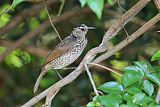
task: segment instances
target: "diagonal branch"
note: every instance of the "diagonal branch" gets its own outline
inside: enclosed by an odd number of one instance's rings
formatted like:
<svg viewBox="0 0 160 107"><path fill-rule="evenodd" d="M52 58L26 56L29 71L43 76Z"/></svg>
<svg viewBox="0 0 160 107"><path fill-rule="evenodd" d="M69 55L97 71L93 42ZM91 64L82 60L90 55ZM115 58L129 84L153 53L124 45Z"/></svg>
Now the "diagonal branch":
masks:
<svg viewBox="0 0 160 107"><path fill-rule="evenodd" d="M33 98L30 101L23 105L23 106L25 105L26 106L30 104L31 106L34 102L34 104L46 96L47 93L46 101L46 105L50 104L50 102L54 97L58 90L59 90L64 86L75 80L82 72L84 69L84 63L87 62L91 62L98 53L101 53L107 51L107 48L106 43L108 43L108 40L115 36L119 32L117 31L121 30L124 25L133 17L144 7L148 4L150 0L141 0L136 4L120 18L119 19L116 23L111 26L105 35L102 42L99 46L92 49L87 53L82 61L76 69L68 75L61 80L56 83L46 90ZM140 29L143 31L139 33L135 32L134 35L132 34L131 38L136 38L143 34L146 30L150 29L150 27L154 25L154 24L160 20L160 15L158 14L143 26ZM114 53L115 52L119 51L119 48L123 49L120 47L117 48L115 45L115 47L111 49L115 51L113 52L109 53L109 56L113 55ZM102 59L100 60L103 61L109 57L107 57ZM129 36L128 39L128 40L132 40ZM38 98L36 101L35 99L38 97ZM146 26L146 24L148 25L150 26ZM142 29L145 28L144 30ZM122 46L123 48L123 45Z"/></svg>
<svg viewBox="0 0 160 107"><path fill-rule="evenodd" d="M149 29L155 24L159 21L160 21L160 13L158 14L149 21L146 23L129 37L125 39L120 43L110 50L107 50L109 51L105 53L98 57L94 60L94 63L98 63L101 62L106 59L113 55L113 54L117 52L129 44L136 39L141 35L147 31Z"/></svg>
<svg viewBox="0 0 160 107"><path fill-rule="evenodd" d="M148 4L150 0L141 0L137 3L123 15L118 19L116 23L111 26L104 36L102 42L99 46L92 49L88 52L80 64L77 68L76 70L75 70L71 73L63 79L61 80L63 80L65 84L62 84L57 85L58 82L52 86L50 91L49 91L47 96L46 99L45 105L49 105L51 100L54 98L52 97L55 93L58 87L58 90L64 86L65 85L66 85L66 82L69 83L71 82L79 76L83 70L84 67L83 66L86 62L90 63L98 53L101 53L107 51L108 47L107 46L109 40L115 36L116 36L116 35L123 27L130 19L131 21L131 18L135 16L140 10ZM69 75L72 74L75 72L77 72L75 73L79 75L74 75L74 77L71 77L73 75ZM70 79L68 81L68 76L70 76Z"/></svg>
<svg viewBox="0 0 160 107"><path fill-rule="evenodd" d="M22 107L31 106L38 102L39 101L46 96L49 91L51 88L52 86L52 90L54 87L55 92L59 89L67 84L68 84L78 77L81 73L84 68L83 67L83 62L81 62L81 64L75 69L77 70L75 70L69 74L69 75L65 77L61 80L56 83L44 91L42 92L38 95L29 100L28 102L21 106ZM140 28L142 28L146 27L146 24L148 25L149 24L151 26L155 25L153 24L159 21L160 19L160 15L157 15L148 22L143 26ZM101 61L103 61L108 58L114 54L114 52L118 52L120 47L121 46L116 45L118 46L113 47L112 50L111 49L108 53L108 56L106 58L102 59L101 60ZM139 37L140 35L140 33L134 33L134 37ZM148 28L144 30L147 30L151 28L149 27L147 27ZM127 38L130 39L130 38L131 37ZM100 60L99 61L97 60L98 63ZM133 39L133 34L132 37ZM155 22L153 23L151 22ZM94 62L96 62L95 60Z"/></svg>
<svg viewBox="0 0 160 107"><path fill-rule="evenodd" d="M39 11L43 9L43 4L41 3L38 4L38 2L36 5L30 8L24 10L19 14L15 16L15 17L10 20L10 22L1 28L0 29L0 37L4 35L4 34L9 32L11 30L17 26L25 20L38 14ZM53 4L57 2L57 0L47 0L46 3L47 6Z"/></svg>
<svg viewBox="0 0 160 107"><path fill-rule="evenodd" d="M19 47L27 41L31 39L39 34L40 34L50 26L50 24L49 20L46 21L41 24L41 26L40 26L34 30L32 30L32 31L28 33L23 36L18 40L17 41L14 45L13 43L12 46L6 50L3 54L0 55L0 62L2 62L5 57L11 52L15 49ZM88 14L92 13L91 10L88 9L88 8L85 8L81 9L75 10L71 12L67 12L59 16L54 17L52 20L53 20L53 24L55 24L68 19L72 17L84 14ZM107 4L106 3L105 8L107 8L111 7L111 6Z"/></svg>
<svg viewBox="0 0 160 107"><path fill-rule="evenodd" d="M153 0L159 12L160 12L160 0Z"/></svg>

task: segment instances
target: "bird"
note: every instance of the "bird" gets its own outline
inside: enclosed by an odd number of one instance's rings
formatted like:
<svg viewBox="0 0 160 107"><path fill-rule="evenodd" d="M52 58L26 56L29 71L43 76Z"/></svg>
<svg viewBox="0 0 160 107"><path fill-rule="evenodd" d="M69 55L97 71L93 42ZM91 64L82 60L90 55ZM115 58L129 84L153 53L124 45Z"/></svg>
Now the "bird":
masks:
<svg viewBox="0 0 160 107"><path fill-rule="evenodd" d="M87 41L86 35L89 29L96 29L93 27L88 27L88 26L84 24L77 25L79 26L74 27L70 35L69 35L62 40L53 50L46 58L44 63L41 68L41 72L34 86L34 94L37 91L41 80L43 77L48 71L48 70L52 69L56 70L65 68L66 67L72 63L80 56L87 44L88 39Z"/></svg>

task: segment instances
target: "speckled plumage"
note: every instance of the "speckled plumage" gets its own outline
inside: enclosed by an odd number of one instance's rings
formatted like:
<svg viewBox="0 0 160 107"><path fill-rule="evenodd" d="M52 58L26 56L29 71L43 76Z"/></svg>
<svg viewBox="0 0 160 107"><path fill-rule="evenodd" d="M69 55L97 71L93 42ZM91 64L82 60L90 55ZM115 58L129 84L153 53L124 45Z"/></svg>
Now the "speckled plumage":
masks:
<svg viewBox="0 0 160 107"><path fill-rule="evenodd" d="M93 27L87 27L86 25L82 24L81 25L74 28L71 34L62 40L54 49L47 57L43 66L42 65L42 70L35 84L34 88L34 92L36 92L38 88L40 81L45 73L49 70L52 69L61 69L71 64L72 63L80 56L87 44L87 40L85 36L88 30L89 29L93 29Z"/></svg>
<svg viewBox="0 0 160 107"><path fill-rule="evenodd" d="M72 49L61 56L53 60L44 66L43 69L48 70L53 69L51 68L56 69L61 69L69 65L75 61L81 54L86 46L87 42L87 39L83 38L80 39L84 39L80 42L79 43L78 40L74 40L77 41L75 44L74 45Z"/></svg>

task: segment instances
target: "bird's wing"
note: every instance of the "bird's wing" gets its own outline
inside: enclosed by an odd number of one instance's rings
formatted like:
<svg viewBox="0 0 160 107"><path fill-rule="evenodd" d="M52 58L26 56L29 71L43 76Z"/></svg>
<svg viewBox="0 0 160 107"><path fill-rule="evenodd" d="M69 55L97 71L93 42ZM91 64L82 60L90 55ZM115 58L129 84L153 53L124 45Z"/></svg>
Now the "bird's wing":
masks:
<svg viewBox="0 0 160 107"><path fill-rule="evenodd" d="M73 48L75 44L75 40L73 39L64 39L63 41L58 44L55 48L47 57L44 64L43 65L43 66L55 59L63 55L69 51Z"/></svg>

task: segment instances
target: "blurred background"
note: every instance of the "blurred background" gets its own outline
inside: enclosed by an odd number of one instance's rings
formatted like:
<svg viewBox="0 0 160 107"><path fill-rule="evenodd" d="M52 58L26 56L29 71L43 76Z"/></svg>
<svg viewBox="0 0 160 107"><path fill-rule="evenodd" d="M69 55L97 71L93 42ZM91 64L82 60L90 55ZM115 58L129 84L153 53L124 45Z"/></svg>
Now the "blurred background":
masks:
<svg viewBox="0 0 160 107"><path fill-rule="evenodd" d="M34 96L33 89L34 84L40 72L41 65L42 65L45 58L48 54L60 41L50 23L42 2L23 2L15 7L13 11L10 11L0 17L0 54L4 55L5 49L12 48L23 38L21 45L18 45L16 49L7 55L0 64L0 107L9 107L20 106L26 102ZM81 56L72 64L71 63L70 67L76 67L80 62L83 58L87 51L96 46L100 44L104 34L110 26L114 23L116 19L124 13L124 10L117 4L117 0L105 0L102 4L104 5L102 14L96 14L90 9L88 5L83 5L82 0L66 0L64 3L61 14L57 16L58 12L63 1L55 0L46 0L47 7L50 14L53 19L53 23L57 29L61 37L63 38L70 34L72 30L76 25L84 23L85 25L96 27L96 29L88 32L87 36L88 40L88 44ZM160 49L160 35L157 31L160 27L160 23L158 23L149 31L148 31L142 36L114 55L105 61L100 63L110 68L120 71L126 66L133 64L133 61L142 60L150 62L150 59L154 52ZM94 95L90 82L86 73L83 73L73 82L68 85L64 87L60 91L56 96L52 103L54 107L76 107L85 106L90 100ZM157 10L153 2L150 2L141 12L137 14L135 18L128 23L125 28L129 35L134 32L147 21L157 14ZM106 70L95 67L91 68L93 77L97 86L107 81L120 81L120 78ZM40 87L37 93L40 93L51 85L59 80L59 78L54 70L50 70L40 83ZM125 38L126 38L126 33L122 29L115 38L110 41L110 47L113 47ZM130 9L138 0L120 0L121 6L126 10ZM0 0L0 13L11 6L12 0ZM73 70L67 70L65 71L61 70L60 73L63 77L70 73ZM44 99L34 106L37 107L44 103Z"/></svg>

